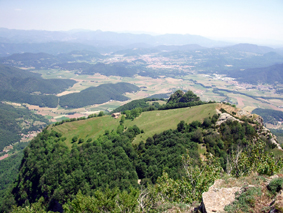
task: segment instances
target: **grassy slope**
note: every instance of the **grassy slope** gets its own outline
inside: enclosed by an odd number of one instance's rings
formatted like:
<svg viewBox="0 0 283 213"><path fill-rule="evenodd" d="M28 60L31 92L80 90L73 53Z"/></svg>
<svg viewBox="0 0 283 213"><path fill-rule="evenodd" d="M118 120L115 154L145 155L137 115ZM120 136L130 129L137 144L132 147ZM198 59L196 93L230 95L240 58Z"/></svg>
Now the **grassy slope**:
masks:
<svg viewBox="0 0 283 213"><path fill-rule="evenodd" d="M138 143L143 140L145 141L148 137L152 136L156 133L160 133L165 130L172 129L176 129L178 123L182 120L189 123L195 120L203 120L203 118L211 116L216 112L215 109L217 104L205 104L207 105L196 106L189 108L183 108L170 110L156 111L144 112L137 118L134 121L128 120L125 121L125 126L130 126L137 125L141 129L145 130L145 133L137 136L133 143ZM61 125L52 128L56 131L60 132L67 138L66 142L69 147L71 147L71 142L72 137L77 136L86 140L90 137L92 138L96 138L100 135L104 134L104 130L116 130L120 119L115 119L110 116L103 116L90 119L73 122L65 123Z"/></svg>

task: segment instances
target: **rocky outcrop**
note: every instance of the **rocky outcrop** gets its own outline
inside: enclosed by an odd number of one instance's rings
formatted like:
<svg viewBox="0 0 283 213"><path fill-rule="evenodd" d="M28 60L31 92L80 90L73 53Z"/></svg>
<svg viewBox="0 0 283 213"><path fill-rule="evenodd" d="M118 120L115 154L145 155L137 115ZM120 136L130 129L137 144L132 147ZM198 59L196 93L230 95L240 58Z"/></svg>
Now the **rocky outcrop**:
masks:
<svg viewBox="0 0 283 213"><path fill-rule="evenodd" d="M230 204L231 203L235 200L235 193L241 190L241 188L239 187L224 188L220 188L222 184L223 180L216 180L214 184L214 185L209 188L208 192L204 192L202 196L202 200L201 211L204 213L212 213L219 212L217 213L224 212L226 212L224 210L225 206Z"/></svg>
<svg viewBox="0 0 283 213"><path fill-rule="evenodd" d="M268 186L273 179L283 178L283 174L274 175L269 177L263 176L260 177L255 173L243 178L238 179L230 177L231 178L225 180L219 179L215 181L208 191L202 194L202 205L193 212L212 213L225 213L225 206L232 204L236 200L239 200L239 195L243 193L252 188L260 189L260 195L250 194L250 199L254 199L254 203L251 205L249 205L249 212L253 212L258 213L265 212L274 213L279 212L283 212L283 191L282 186L280 191L275 194L268 192ZM236 201L236 205L238 210L240 210L240 203ZM235 195L237 193L239 194L237 199ZM261 211L264 209L269 211Z"/></svg>
<svg viewBox="0 0 283 213"><path fill-rule="evenodd" d="M261 116L254 114L250 114L249 112L235 108L229 105L221 104L219 104L217 109L216 110L219 115L220 115L216 123L216 126L220 126L223 123L229 120L233 121L244 122L244 121L239 120L242 119L249 120L253 126L259 125L260 127L257 131L258 136L262 136L266 137L269 141L271 143L275 145L277 149L283 150L279 143L278 144L276 136L271 133L270 130L265 127ZM222 113L220 110L222 110L227 111ZM257 141L257 138L255 138L254 141ZM237 118L233 117L234 114Z"/></svg>
<svg viewBox="0 0 283 213"><path fill-rule="evenodd" d="M219 111L218 113L220 114L220 118L219 116L217 123L216 121L216 126L218 126L225 122L229 120L234 121L236 121L234 120L241 122L239 121L241 120L237 119L231 115L227 113L222 113Z"/></svg>

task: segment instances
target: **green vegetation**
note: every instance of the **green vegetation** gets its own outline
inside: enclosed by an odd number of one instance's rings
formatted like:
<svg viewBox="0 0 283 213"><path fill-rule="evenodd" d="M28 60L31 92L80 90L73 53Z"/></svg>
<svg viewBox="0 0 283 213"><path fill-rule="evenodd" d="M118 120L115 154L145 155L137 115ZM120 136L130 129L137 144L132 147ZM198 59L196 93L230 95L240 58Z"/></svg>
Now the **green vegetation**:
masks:
<svg viewBox="0 0 283 213"><path fill-rule="evenodd" d="M22 133L26 133L29 131L35 131L39 130L47 124L50 123L43 116L37 115L29 111L28 109L24 108L16 108L10 105L0 103L0 151L2 151L4 147L16 142L20 141L21 138L20 134ZM34 121L39 121L44 122L40 125L34 125ZM22 125L25 124L24 126Z"/></svg>
<svg viewBox="0 0 283 213"><path fill-rule="evenodd" d="M5 159L0 161L0 200L3 200L6 192L6 190L11 183L15 180L18 174L19 169L23 155L22 150L21 152L17 152L17 153L12 155ZM24 145L27 145L27 143L24 143Z"/></svg>
<svg viewBox="0 0 283 213"><path fill-rule="evenodd" d="M262 117L264 121L264 123L270 123L276 125L277 125L278 121L283 121L283 112L281 111L274 110L270 109L265 109L257 108L253 110L252 113L260 115Z"/></svg>
<svg viewBox="0 0 283 213"><path fill-rule="evenodd" d="M42 94L55 94L63 91L67 88L73 85L75 82L74 80L64 79L43 79L37 74L26 71L8 66L0 65L0 73L1 79L0 77L1 90L16 91L27 93L27 94L35 92L39 92Z"/></svg>
<svg viewBox="0 0 283 213"><path fill-rule="evenodd" d="M200 98L191 91L187 91L186 93L180 90L178 90L173 94L172 94L165 105L162 105L157 109L162 110L171 109L187 107L195 106L205 104L207 103L205 102L200 101Z"/></svg>
<svg viewBox="0 0 283 213"><path fill-rule="evenodd" d="M180 120L184 120L185 122L189 123L195 120L202 121L206 117L215 114L215 110L216 104L208 104L204 105L188 108L183 108L170 110L152 111L143 112L137 119L133 120L125 120L125 126L131 126L136 125L145 132L134 139L134 143L137 144L141 141L145 141L148 137L152 137L154 134L158 134L166 130L176 128L176 127ZM105 130L111 131L116 129L119 123L119 119L114 119L108 115L101 117L97 117L77 122L70 122L51 128L55 131L62 133L63 136L67 138L66 142L69 147L68 141L70 141L73 136L77 135L80 137L84 135L87 135L92 138L96 138L100 135L104 134Z"/></svg>
<svg viewBox="0 0 283 213"><path fill-rule="evenodd" d="M75 82L74 80L62 79L48 79L50 80L43 79L37 74L11 67L2 65L0 65L0 83L1 87L0 92L0 101L8 101L20 103L28 103L33 105L37 105L43 107L45 106L50 107L56 107L58 104L58 98L53 95L42 95L45 94L51 94L58 93L63 91L67 88L73 85Z"/></svg>
<svg viewBox="0 0 283 213"><path fill-rule="evenodd" d="M144 112L145 111L152 111L150 110L158 109L159 105L158 106L155 104L150 104L155 108L150 107L149 101L156 101L163 100L165 99L151 98L143 98L145 99L134 100L126 104L119 107L112 111L112 113L119 112L123 112L127 110L131 110L137 108L142 108Z"/></svg>
<svg viewBox="0 0 283 213"><path fill-rule="evenodd" d="M256 200L262 193L260 188L250 187L246 187L242 190L244 190L240 195L239 192L236 196L236 201L235 201L231 204L225 207L225 211L230 212L228 213L244 212L248 212L252 211L252 208L255 207Z"/></svg>
<svg viewBox="0 0 283 213"><path fill-rule="evenodd" d="M58 97L54 95L32 95L18 91L14 91L0 90L0 100L5 101L7 101L19 103L27 103L33 105L37 105L41 107L45 107L56 108L58 105Z"/></svg>
<svg viewBox="0 0 283 213"><path fill-rule="evenodd" d="M283 83L283 76L282 72L283 64L277 64L267 67L248 69L246 70L241 72L241 71L231 73L230 76L236 78L238 81L257 85L258 83L269 84L273 85L276 81L278 85Z"/></svg>
<svg viewBox="0 0 283 213"><path fill-rule="evenodd" d="M24 142L18 143L21 139L21 133L26 134L30 131L38 131L42 129L45 125L49 123L45 118L39 115L34 114L24 107L16 108L10 105L0 103L0 151L2 152L3 148L9 145L13 144L13 149L9 151L9 157L5 159L0 161L0 200L3 200L5 192L10 184L16 179L20 165L23 154L23 149L29 144ZM35 125L36 121L40 121L40 125Z"/></svg>
<svg viewBox="0 0 283 213"><path fill-rule="evenodd" d="M139 90L139 87L136 86L132 84L126 83L119 83L115 84L103 84L97 87L91 87L80 92L81 93L76 93L65 95L60 97L60 106L64 107L73 108L78 108L89 105L105 103L106 102L112 100L124 101L130 99L123 95L123 94L127 92L135 92Z"/></svg>
<svg viewBox="0 0 283 213"><path fill-rule="evenodd" d="M99 211L103 208L113 211L117 208L125 209L125 211L146 211L160 208L167 203L190 203L201 200L201 195L224 171L236 177L250 174L252 172L271 175L279 171L282 167L282 160L276 158L268 151L273 148L270 144L266 146L264 138L257 138L257 144L253 143L258 126L254 127L246 122L228 121L215 128L218 115L208 114L215 110L215 104L208 104L195 107L169 110L143 112L135 121L125 119L122 115L121 120L116 120L108 116L94 117L73 122L69 122L46 129L35 138L24 151L24 157L20 169L20 173L12 189L8 191L2 203L2 210L8 210L14 205L20 206L24 205L26 209L60 211L64 210L68 212L86 210ZM141 131L147 124L150 129L150 119L143 120L144 117L149 118L157 113L166 113L170 115L168 119L176 122L175 127L169 129L169 123L160 118L155 125L155 131L161 131L149 137L144 137L147 130ZM205 146L207 151L202 154L206 160L200 159L199 145ZM189 123L183 120L187 116L189 121L195 114L199 114L199 119ZM253 203L251 199L238 198L244 202ZM14 212L24 210L19 207L15 207ZM137 143L136 138L141 138L142 135L144 140ZM246 197L255 195L248 192ZM138 180L140 180L141 190L139 190ZM156 116L151 120L156 122ZM164 122L167 127L161 127Z"/></svg>
<svg viewBox="0 0 283 213"><path fill-rule="evenodd" d="M138 70L136 68L127 66L129 64L124 63L120 62L122 63L114 63L110 64L98 63L89 67L89 68L84 69L80 74L87 75L92 75L96 73L99 73L103 75L110 76L112 75L117 76L128 77L132 76L136 74Z"/></svg>
<svg viewBox="0 0 283 213"><path fill-rule="evenodd" d="M112 209L125 202L124 197L130 202L123 204L124 208L130 208L135 211L139 211L147 206L137 202L143 192L137 189L139 178L142 186L147 187L146 199L152 199L147 205L153 209L159 201L192 203L194 201L200 201L202 192L206 190L224 170L237 177L256 171L260 174L272 175L282 167L281 159L277 159L274 165L274 158L264 149L268 149L263 142L258 142L260 146L253 145L251 136L255 133L254 127L242 124L235 121L224 125L221 129L219 139L215 141L212 149L204 154L208 161L201 160L198 151L198 145L203 143L210 148L212 143L205 138L217 134L213 126L217 118L217 114L211 118L207 118L201 123L197 121L188 124L183 121L179 122L176 130L168 130L147 139L145 143L141 142L137 145L132 145L133 139L142 133L137 126L128 127L125 131L120 131L120 127L124 130L123 121L119 124L116 131L108 131L93 141L81 136L72 137L73 144L70 150L65 143L66 139L63 135L52 130L50 132L46 129L34 139L24 151L24 159L20 169L20 173L13 188L6 196L2 205L2 209L8 209L13 205L42 205L41 209L56 211L72 211L76 208L91 209L108 206ZM237 208L246 209L246 203L253 204L252 196L255 194L249 191L245 194L241 194L238 199L241 204L236 204ZM233 150L239 146L246 149L239 153L239 161L233 161ZM235 141L243 130L234 128L245 127L246 131L243 136L248 142L239 144L239 140ZM227 150L232 155L221 158L221 153L225 154ZM229 166L223 163L223 159L231 159ZM90 200L97 203L96 207L90 204ZM233 131L227 134L227 128ZM151 188L153 183L155 187Z"/></svg>
<svg viewBox="0 0 283 213"><path fill-rule="evenodd" d="M283 187L283 178L274 178L276 179L272 179L267 187L273 195L274 194L275 194L280 191Z"/></svg>

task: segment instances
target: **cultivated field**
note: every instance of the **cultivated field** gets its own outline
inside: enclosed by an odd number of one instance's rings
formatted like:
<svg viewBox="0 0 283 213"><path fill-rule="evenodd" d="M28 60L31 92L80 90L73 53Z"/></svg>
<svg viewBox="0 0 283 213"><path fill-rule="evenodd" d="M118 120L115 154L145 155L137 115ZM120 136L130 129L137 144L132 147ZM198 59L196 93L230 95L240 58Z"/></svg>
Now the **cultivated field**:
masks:
<svg viewBox="0 0 283 213"><path fill-rule="evenodd" d="M61 78L72 79L76 81L74 86L61 93L57 94L57 96L78 92L90 87L108 83L129 82L141 88L140 91L133 93L127 93L124 95L133 100L144 98L155 94L172 93L178 89L185 90L191 90L196 94L204 101L215 101L217 102L228 101L238 107L250 112L254 109L257 108L273 109L283 111L283 100L277 99L275 98L282 98L280 94L276 94L275 89L269 89L269 87L265 85L259 85L257 86L239 83L230 78L226 78L219 75L208 75L200 74L190 69L190 71L185 73L188 75L175 76L175 78L163 76L156 78L147 77L136 75L132 77L106 76L98 74L90 75L78 75L73 72L69 71L56 70L56 69L33 71L40 73L45 78ZM74 116L81 117L99 111L106 111L108 112L130 101L121 102L117 101L111 101L103 104L88 106L79 109L45 108L39 108L35 109L36 112L45 116L53 122L62 120L64 118L70 118L70 112L74 118ZM161 63L161 59L153 58L146 58L145 60L149 63ZM253 98L250 96L274 97L274 99L267 99ZM218 89L228 90L240 93L240 94L224 91L215 92L216 87ZM117 61L122 61L128 59L121 56L116 56ZM36 108L36 106L32 106L32 108Z"/></svg>

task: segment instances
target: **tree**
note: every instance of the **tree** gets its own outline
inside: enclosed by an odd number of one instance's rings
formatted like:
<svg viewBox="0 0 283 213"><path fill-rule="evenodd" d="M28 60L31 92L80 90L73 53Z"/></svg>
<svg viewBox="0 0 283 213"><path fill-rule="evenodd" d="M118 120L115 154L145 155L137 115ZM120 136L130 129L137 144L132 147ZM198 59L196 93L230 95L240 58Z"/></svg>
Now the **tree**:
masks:
<svg viewBox="0 0 283 213"><path fill-rule="evenodd" d="M186 127L186 124L184 120L180 121L181 122L177 125L177 129L180 133L183 129L184 131Z"/></svg>
<svg viewBox="0 0 283 213"><path fill-rule="evenodd" d="M75 143L78 139L77 135L76 137L75 135L72 139L72 143Z"/></svg>

